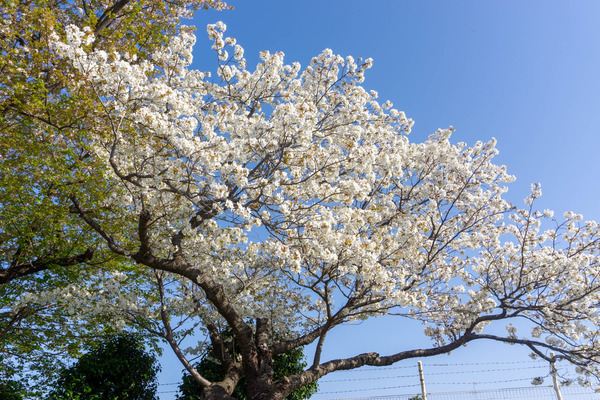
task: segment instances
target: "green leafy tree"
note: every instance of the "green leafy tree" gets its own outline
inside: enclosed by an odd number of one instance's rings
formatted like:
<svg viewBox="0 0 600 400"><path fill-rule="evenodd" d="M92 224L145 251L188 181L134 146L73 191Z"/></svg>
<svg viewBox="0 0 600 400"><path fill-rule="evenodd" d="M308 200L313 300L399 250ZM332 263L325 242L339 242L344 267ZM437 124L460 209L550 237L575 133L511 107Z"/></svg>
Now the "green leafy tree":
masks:
<svg viewBox="0 0 600 400"><path fill-rule="evenodd" d="M2 378L2 374L0 374L0 399L5 400L19 400L23 399L23 394L25 393L25 389L23 384L17 381Z"/></svg>
<svg viewBox="0 0 600 400"><path fill-rule="evenodd" d="M84 355L72 366L63 370L55 383L54 388L47 399L53 400L155 400L157 387L156 375L160 369L155 355L147 352L144 348L144 342L137 336L129 334L121 334L110 337L96 346L88 353Z"/></svg>
<svg viewBox="0 0 600 400"><path fill-rule="evenodd" d="M131 265L106 254L88 229L74 216L70 195L82 196L96 205L87 210L95 213L102 212L102 200L111 192L106 190L103 175L106 170L98 160L90 146L90 138L105 135L97 124L103 106L85 83L86 77L60 58L49 45L52 33L65 38L71 28L83 29L96 38L89 47L112 54L125 54L141 63L166 43L179 28L180 20L198 9L228 7L220 0L30 0L0 0L0 370L10 369L12 376L22 375L25 368L46 373L60 370L61 361L77 355L85 343L97 338L98 330L110 332L112 323L107 323L107 318L88 317L78 320L72 318L68 301L31 301L29 293L54 292L57 298L67 299L70 285L80 282L101 286L103 281L96 266L102 265L102 271L127 268L132 269ZM49 351L62 357L45 357ZM84 191L77 189L80 184L86 187Z"/></svg>
<svg viewBox="0 0 600 400"><path fill-rule="evenodd" d="M20 378L17 369L7 363L0 362L0 400L21 400L27 393L26 386Z"/></svg>

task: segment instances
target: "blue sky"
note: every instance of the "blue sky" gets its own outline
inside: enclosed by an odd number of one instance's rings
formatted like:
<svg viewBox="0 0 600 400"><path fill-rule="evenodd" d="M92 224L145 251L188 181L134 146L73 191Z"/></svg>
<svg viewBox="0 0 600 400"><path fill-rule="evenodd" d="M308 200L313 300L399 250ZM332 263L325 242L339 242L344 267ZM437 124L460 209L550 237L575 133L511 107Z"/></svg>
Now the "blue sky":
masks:
<svg viewBox="0 0 600 400"><path fill-rule="evenodd" d="M203 70L214 70L215 60L205 33L206 24L222 20L228 25L227 35L235 37L244 48L249 67L256 64L259 50L284 51L287 64L297 61L305 65L326 47L338 54L374 59L374 66L367 75L364 86L379 92L381 101L388 99L416 121L410 140L422 141L438 128L455 127L454 140L470 143L496 137L500 153L495 162L506 165L518 180L510 186L507 199L519 204L528 193L531 182L541 182L543 193L537 207L554 209L559 217L567 209L583 214L586 219L600 220L600 136L598 132L600 110L600 1L517 1L375 0L370 2L353 0L290 1L274 0L230 0L236 10L223 12L200 11L191 23L198 27L194 67ZM335 358L373 349L384 352L426 345L418 326L399 326L386 319L349 328L329 339L333 349L325 355ZM526 350L478 343L439 359L423 361L427 363L452 363L528 361ZM322 392L338 390L339 394L317 395L315 399L406 393L400 389L389 391L339 392L356 388L377 386L377 382L356 381L321 383ZM165 357L162 383L179 381L181 368L172 358ZM515 368L515 373L497 372L493 378L509 379L513 376L523 376L524 372ZM457 386L427 385L430 391L463 390ZM380 386L402 386L402 378L380 382ZM406 369L387 370L387 375L405 375ZM161 391L174 390L175 386L160 386ZM470 379L449 375L447 379ZM163 400L174 398L165 393ZM330 379L351 377L338 375Z"/></svg>

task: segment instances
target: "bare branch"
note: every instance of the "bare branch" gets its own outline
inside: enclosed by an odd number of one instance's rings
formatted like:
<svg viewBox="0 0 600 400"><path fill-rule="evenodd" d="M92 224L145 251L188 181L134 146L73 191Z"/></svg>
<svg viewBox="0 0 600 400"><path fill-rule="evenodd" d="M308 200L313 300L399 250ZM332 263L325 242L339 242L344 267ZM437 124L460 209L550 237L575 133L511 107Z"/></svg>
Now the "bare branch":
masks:
<svg viewBox="0 0 600 400"><path fill-rule="evenodd" d="M161 318L165 331L164 337L167 341L180 361L195 380L205 387L209 387L212 383L198 373L194 367L190 364L178 345L174 338L172 328L169 321L164 290L163 279L160 273L156 271L154 271L155 276L158 284L160 296L161 308Z"/></svg>

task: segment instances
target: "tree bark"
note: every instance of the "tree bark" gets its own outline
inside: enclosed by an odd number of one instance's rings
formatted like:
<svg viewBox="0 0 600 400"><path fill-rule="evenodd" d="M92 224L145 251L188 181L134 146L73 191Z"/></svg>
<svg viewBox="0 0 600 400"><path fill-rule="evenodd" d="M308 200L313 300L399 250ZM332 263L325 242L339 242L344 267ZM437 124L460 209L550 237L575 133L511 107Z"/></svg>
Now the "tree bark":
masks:
<svg viewBox="0 0 600 400"><path fill-rule="evenodd" d="M94 252L92 249L88 248L83 254L59 258L43 258L29 262L15 262L9 267L4 269L0 269L0 284L4 284L18 278L34 274L51 268L54 266L71 266L83 263L92 259Z"/></svg>
<svg viewBox="0 0 600 400"><path fill-rule="evenodd" d="M228 394L226 390L222 387L218 385L212 385L205 388L202 395L203 399L210 400L236 400L232 396Z"/></svg>

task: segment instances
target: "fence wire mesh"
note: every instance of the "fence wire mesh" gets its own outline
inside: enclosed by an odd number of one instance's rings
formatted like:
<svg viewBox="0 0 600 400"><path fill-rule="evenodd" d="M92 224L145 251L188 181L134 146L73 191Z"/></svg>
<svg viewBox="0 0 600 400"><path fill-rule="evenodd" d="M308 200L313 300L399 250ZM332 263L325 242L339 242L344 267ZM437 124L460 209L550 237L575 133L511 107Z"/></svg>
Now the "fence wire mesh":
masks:
<svg viewBox="0 0 600 400"><path fill-rule="evenodd" d="M531 399L542 400L557 400L557 395L553 387L549 386L534 386L530 387L510 388L464 391L428 393L427 400L527 400ZM600 394L589 388L578 386L567 386L560 389L563 400L600 400ZM358 397L339 399L334 400L408 400L420 394L418 393L402 394L389 396L367 397Z"/></svg>

